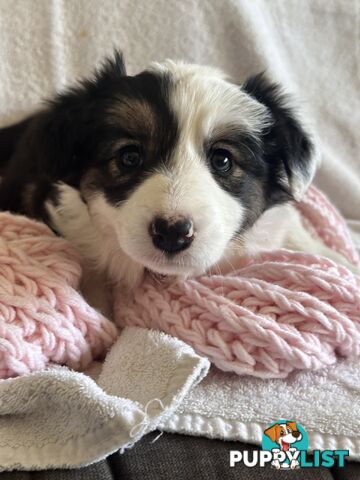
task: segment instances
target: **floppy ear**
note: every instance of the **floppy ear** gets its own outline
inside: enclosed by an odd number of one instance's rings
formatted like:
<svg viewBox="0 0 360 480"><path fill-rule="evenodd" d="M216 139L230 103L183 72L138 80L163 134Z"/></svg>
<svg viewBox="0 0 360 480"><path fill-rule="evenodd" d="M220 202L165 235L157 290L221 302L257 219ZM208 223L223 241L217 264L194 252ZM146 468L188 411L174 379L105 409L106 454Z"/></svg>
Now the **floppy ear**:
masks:
<svg viewBox="0 0 360 480"><path fill-rule="evenodd" d="M264 431L264 434L268 436L271 440L272 442L276 442L278 430L279 429L279 425L276 424Z"/></svg>
<svg viewBox="0 0 360 480"><path fill-rule="evenodd" d="M41 153L38 163L41 169L47 172L50 176L63 178L70 174L74 178L79 174L94 154L96 134L101 134L99 120L104 112L104 99L109 88L126 74L122 53L115 52L113 56L105 61L101 67L95 72L92 78L82 81L77 85L56 96L54 100L47 102L48 108L39 114L36 130L39 136Z"/></svg>
<svg viewBox="0 0 360 480"><path fill-rule="evenodd" d="M312 180L316 169L316 158L314 146L309 135L296 117L294 112L289 105L289 98L281 90L280 86L267 80L263 73L248 79L243 86L244 90L259 102L266 106L271 116L270 126L264 132L262 138L264 159L267 163L269 174L268 195L267 199L270 204L280 203L290 199L301 200Z"/></svg>

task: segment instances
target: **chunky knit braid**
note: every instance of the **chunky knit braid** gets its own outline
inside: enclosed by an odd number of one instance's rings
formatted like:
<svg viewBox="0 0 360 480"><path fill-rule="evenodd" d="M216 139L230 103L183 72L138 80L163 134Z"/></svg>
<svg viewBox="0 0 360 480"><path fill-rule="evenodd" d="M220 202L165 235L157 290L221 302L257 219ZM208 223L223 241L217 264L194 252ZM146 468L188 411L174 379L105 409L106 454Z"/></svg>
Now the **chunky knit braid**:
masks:
<svg viewBox="0 0 360 480"><path fill-rule="evenodd" d="M67 241L57 237L44 225L20 216L7 213L0 213L0 379L44 369L49 363L66 364L73 368L80 369L84 368L96 357L102 354L115 340L117 331L113 324L89 306L75 289L79 282L81 270L77 256Z"/></svg>

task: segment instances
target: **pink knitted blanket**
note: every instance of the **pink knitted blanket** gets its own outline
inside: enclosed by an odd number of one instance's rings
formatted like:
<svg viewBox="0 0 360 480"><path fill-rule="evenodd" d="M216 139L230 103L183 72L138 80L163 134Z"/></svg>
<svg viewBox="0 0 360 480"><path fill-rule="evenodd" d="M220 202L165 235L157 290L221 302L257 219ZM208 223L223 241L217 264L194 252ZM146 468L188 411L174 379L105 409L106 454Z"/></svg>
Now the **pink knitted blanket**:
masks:
<svg viewBox="0 0 360 480"><path fill-rule="evenodd" d="M314 255L284 250L264 252L252 258L246 257L239 259L239 268L227 275L204 276L179 283L159 283L148 277L132 297L125 298L119 290L115 296L115 318L120 326L135 325L164 331L181 339L192 346L196 352L206 356L221 370L264 378L285 377L295 369L317 369L334 363L338 356L357 356L360 352L360 278L345 268L325 258ZM306 225L323 240L327 246L339 252L353 264L359 265L359 260L344 220L322 193L312 187L299 207Z"/></svg>
<svg viewBox="0 0 360 480"><path fill-rule="evenodd" d="M334 363L338 356L360 355L360 279L346 269L323 257L281 250L271 252L264 252L256 257L239 259L239 268L227 275L204 276L176 284L159 284L148 278L133 296L124 298L121 291L116 292L115 314L119 325L136 325L165 331L191 344L197 352L206 356L222 370L262 377L284 377L296 369L315 369ZM44 369L50 363L65 364L76 369L83 369L95 358L104 355L117 336L117 331L113 324L89 306L77 291L81 271L77 255L66 241L56 237L46 226L20 216L0 212L0 379ZM340 252L352 263L360 264L344 220L320 192L312 188L299 208L309 228L323 239L328 246Z"/></svg>
<svg viewBox="0 0 360 480"><path fill-rule="evenodd" d="M116 339L117 331L113 324L89 306L77 291L81 270L77 256L67 241L57 237L44 225L25 218L25 217L0 212L0 378L6 378L44 369L49 363L66 364L75 369L83 369L95 358L103 354Z"/></svg>

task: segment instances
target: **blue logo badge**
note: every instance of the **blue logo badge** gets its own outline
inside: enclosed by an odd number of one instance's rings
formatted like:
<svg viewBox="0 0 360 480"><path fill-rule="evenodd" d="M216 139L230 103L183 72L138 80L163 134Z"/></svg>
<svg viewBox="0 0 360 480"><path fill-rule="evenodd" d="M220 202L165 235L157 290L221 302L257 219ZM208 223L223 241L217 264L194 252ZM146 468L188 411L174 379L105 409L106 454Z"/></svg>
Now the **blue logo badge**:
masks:
<svg viewBox="0 0 360 480"><path fill-rule="evenodd" d="M300 456L302 451L306 453L309 447L308 436L306 432L301 425L293 421L285 420L279 420L268 427L264 432L262 440L262 450L273 452L273 457L272 466L278 469L282 468L289 469L300 468Z"/></svg>

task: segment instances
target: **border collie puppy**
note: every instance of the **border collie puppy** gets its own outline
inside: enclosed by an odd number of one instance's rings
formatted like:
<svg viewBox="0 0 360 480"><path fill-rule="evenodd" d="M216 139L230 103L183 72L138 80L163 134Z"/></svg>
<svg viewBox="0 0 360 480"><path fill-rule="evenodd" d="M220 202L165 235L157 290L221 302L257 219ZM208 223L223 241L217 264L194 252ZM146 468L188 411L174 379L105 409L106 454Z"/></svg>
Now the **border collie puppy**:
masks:
<svg viewBox="0 0 360 480"><path fill-rule="evenodd" d="M291 201L300 200L313 178L317 161L310 135L289 106L288 98L261 74L251 78L242 85L232 83L217 69L171 61L152 65L139 75L127 76L121 54L116 53L93 77L60 94L42 110L23 122L0 132L0 164L3 168L3 178L0 187L0 208L42 219L79 249L84 259L106 273L111 280L133 288L141 279L146 269L157 274L181 277L192 276L231 265L234 258L242 253L252 253L262 249L285 247L320 253L343 260L307 234Z"/></svg>

